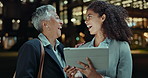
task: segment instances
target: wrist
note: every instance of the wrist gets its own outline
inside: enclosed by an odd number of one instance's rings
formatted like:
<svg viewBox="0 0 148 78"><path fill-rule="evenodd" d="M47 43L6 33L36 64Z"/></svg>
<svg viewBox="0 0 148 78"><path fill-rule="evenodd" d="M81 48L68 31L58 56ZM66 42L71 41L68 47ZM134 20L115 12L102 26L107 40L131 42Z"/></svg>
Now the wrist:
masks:
<svg viewBox="0 0 148 78"><path fill-rule="evenodd" d="M101 74L97 75L97 77L95 78L106 78L102 75Z"/></svg>
<svg viewBox="0 0 148 78"><path fill-rule="evenodd" d="M101 78L105 78L102 74L101 77Z"/></svg>

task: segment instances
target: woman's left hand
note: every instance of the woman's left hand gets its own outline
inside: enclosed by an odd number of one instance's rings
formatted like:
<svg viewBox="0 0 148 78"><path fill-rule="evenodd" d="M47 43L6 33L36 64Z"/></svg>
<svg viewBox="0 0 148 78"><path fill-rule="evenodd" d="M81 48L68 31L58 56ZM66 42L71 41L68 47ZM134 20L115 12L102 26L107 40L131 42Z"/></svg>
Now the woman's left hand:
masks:
<svg viewBox="0 0 148 78"><path fill-rule="evenodd" d="M64 70L68 77L71 78L76 78L74 77L76 73L77 72L76 67L72 67L68 65L68 66L65 67Z"/></svg>
<svg viewBox="0 0 148 78"><path fill-rule="evenodd" d="M86 64L82 62L79 61L78 63L82 66L84 67L84 69L80 68L75 68L77 69L82 73L86 75L86 77L91 78L102 78L101 74L97 73L97 72L94 67L90 59L87 57L86 60L88 64Z"/></svg>

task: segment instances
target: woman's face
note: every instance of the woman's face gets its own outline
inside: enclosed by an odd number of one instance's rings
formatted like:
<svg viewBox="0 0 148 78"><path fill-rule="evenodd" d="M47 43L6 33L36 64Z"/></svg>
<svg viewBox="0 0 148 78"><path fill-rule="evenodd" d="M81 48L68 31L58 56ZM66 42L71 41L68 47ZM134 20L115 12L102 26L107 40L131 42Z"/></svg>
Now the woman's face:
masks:
<svg viewBox="0 0 148 78"><path fill-rule="evenodd" d="M46 25L45 29L49 32L46 32L51 36L55 38L57 38L61 36L61 31L63 23L61 19L60 21L60 19L56 12L52 11L49 12L53 15L50 17L50 20L46 20L46 24L45 27Z"/></svg>
<svg viewBox="0 0 148 78"><path fill-rule="evenodd" d="M93 35L99 34L99 32L102 32L102 25L104 20L101 15L100 17L97 12L96 14L93 10L87 10L86 14L86 18L85 22L89 31L90 31L90 34Z"/></svg>

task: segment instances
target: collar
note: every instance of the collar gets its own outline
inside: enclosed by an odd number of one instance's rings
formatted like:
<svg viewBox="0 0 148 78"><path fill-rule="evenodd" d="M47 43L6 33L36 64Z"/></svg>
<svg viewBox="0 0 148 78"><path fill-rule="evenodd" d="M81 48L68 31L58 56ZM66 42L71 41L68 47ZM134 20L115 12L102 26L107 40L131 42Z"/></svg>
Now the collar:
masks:
<svg viewBox="0 0 148 78"><path fill-rule="evenodd" d="M38 37L42 42L44 47L45 46L51 45L51 44L48 40L43 33L40 33L38 36ZM55 44L56 48L60 43L56 38L56 46Z"/></svg>
<svg viewBox="0 0 148 78"><path fill-rule="evenodd" d="M110 40L107 36L106 39L99 44L107 44L108 46L111 41L111 38ZM94 45L95 36L90 43L89 47L93 47ZM99 47L101 45L97 46Z"/></svg>

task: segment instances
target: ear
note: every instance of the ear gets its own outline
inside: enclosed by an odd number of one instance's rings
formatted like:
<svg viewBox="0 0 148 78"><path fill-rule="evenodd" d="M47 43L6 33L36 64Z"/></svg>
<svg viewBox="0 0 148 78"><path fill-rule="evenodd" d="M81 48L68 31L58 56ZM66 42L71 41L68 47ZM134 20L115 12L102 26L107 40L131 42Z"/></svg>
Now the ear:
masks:
<svg viewBox="0 0 148 78"><path fill-rule="evenodd" d="M42 21L41 24L43 27L47 26L47 25L46 21Z"/></svg>
<svg viewBox="0 0 148 78"><path fill-rule="evenodd" d="M101 17L103 23L105 21L106 17L106 15L104 13Z"/></svg>

